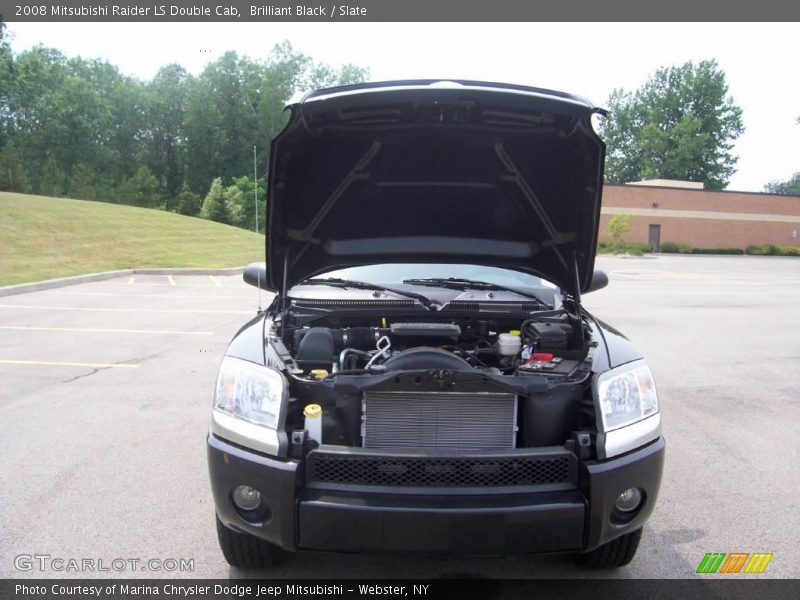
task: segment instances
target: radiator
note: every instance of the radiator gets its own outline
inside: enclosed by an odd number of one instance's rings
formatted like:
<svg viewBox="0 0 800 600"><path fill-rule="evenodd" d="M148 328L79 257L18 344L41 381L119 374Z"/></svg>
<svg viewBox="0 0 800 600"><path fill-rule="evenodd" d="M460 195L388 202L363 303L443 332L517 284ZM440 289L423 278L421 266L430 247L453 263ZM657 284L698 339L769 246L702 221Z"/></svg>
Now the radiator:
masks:
<svg viewBox="0 0 800 600"><path fill-rule="evenodd" d="M517 406L516 395L511 393L411 392L366 392L363 399L362 430L363 448L423 448L457 450L499 450L515 448Z"/></svg>

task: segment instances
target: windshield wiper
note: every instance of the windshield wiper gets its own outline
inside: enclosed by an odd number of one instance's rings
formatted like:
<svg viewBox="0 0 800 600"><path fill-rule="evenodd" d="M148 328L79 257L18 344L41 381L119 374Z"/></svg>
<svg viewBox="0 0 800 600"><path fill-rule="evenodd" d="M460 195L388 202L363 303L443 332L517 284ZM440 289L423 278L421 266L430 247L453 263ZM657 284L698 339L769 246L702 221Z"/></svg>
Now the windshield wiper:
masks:
<svg viewBox="0 0 800 600"><path fill-rule="evenodd" d="M545 308L553 308L533 293L488 282L461 278L449 277L451 278L430 278L408 279L403 280L404 284L428 286L462 290L471 289L501 291L505 291L513 293L536 300Z"/></svg>
<svg viewBox="0 0 800 600"><path fill-rule="evenodd" d="M429 310L434 310L433 301L424 295L413 292L405 291L365 282L338 278L315 278L302 281L297 285L326 285L335 287L360 289L389 292L398 295L414 299L418 301Z"/></svg>

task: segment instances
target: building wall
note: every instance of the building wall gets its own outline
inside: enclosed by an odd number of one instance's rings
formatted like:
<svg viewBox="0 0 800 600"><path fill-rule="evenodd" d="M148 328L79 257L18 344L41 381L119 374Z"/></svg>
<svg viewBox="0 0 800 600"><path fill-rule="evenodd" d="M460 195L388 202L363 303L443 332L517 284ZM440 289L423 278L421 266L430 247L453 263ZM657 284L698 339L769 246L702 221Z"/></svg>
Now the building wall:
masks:
<svg viewBox="0 0 800 600"><path fill-rule="evenodd" d="M753 244L772 244L800 246L800 196L783 196L768 194L701 190L631 185L608 185L604 185L600 230L600 240L609 240L607 224L613 214L632 214L631 232L625 235L626 241L647 243L651 224L660 225L660 241L685 242L694 247L718 248L743 247Z"/></svg>

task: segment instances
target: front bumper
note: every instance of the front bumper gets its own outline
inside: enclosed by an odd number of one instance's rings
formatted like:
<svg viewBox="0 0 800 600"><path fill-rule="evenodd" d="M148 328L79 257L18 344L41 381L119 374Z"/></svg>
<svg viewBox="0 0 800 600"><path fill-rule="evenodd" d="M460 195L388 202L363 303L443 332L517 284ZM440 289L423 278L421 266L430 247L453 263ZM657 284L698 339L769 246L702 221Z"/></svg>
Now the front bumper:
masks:
<svg viewBox="0 0 800 600"><path fill-rule="evenodd" d="M570 485L542 485L524 488L482 488L461 493L449 488L409 489L380 486L336 485L319 487L307 485L305 461L273 459L241 448L209 434L208 455L211 483L218 516L227 527L262 538L285 549L357 552L403 552L507 555L540 552L587 551L642 526L652 512L658 492L663 468L664 444L663 437L628 454L605 461L576 462L575 477ZM243 483L261 490L268 512L256 518L244 518L231 503L232 490ZM614 501L625 488L640 487L645 498L642 507L632 519L622 524L612 516Z"/></svg>

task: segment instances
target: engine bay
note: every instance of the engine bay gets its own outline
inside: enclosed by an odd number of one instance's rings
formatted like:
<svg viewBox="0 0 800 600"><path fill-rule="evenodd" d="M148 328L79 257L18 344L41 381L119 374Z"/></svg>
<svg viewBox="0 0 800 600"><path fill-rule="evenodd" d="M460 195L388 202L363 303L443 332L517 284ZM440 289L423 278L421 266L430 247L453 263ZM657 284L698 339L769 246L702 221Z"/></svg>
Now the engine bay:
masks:
<svg viewBox="0 0 800 600"><path fill-rule="evenodd" d="M310 326L296 327L283 337L287 347L303 376L319 379L338 373L380 373L389 371L428 370L478 371L506 375L542 374L565 375L573 371L586 355L586 344L580 327L572 315L563 310L543 311L525 319L460 317L422 320L419 315L389 318L379 317L365 327L363 319L337 315L315 320Z"/></svg>
<svg viewBox="0 0 800 600"><path fill-rule="evenodd" d="M503 450L569 444L578 445L577 431L595 427L591 405L591 332L587 320L580 321L568 310L511 311L498 307L497 314L392 311L324 309L314 314L287 311L287 327L275 328L270 340L287 371L291 388L286 430L301 436L291 443L295 452L307 451L308 443L389 450Z"/></svg>

